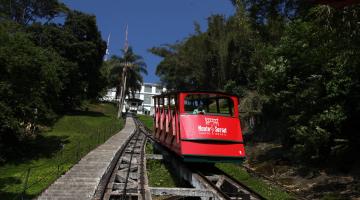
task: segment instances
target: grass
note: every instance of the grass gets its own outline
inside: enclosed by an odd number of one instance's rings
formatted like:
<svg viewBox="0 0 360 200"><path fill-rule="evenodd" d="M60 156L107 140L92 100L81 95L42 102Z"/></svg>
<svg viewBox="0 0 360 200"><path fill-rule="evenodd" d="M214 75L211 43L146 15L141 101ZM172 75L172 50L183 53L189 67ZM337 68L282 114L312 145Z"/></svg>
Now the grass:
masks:
<svg viewBox="0 0 360 200"><path fill-rule="evenodd" d="M33 141L29 148L29 155L24 155L23 157L0 166L0 199L19 199L26 184L26 189L25 198L33 198L46 188L60 176L73 166L82 157L90 151L105 141L111 136L119 131L123 126L123 121L116 120L116 108L110 104L88 104L86 111L78 111L64 116L59 119L50 130L41 133L39 137ZM27 175L29 180L25 184Z"/></svg>
<svg viewBox="0 0 360 200"><path fill-rule="evenodd" d="M147 173L150 187L176 187L176 181L170 173L167 168L165 164L162 160L147 160Z"/></svg>
<svg viewBox="0 0 360 200"><path fill-rule="evenodd" d="M142 122L145 126L151 130L153 129L153 118L151 116L143 115L138 115L139 120L142 121ZM148 154L153 154L154 152L154 148L152 144L148 142L147 141L145 148L145 153Z"/></svg>
<svg viewBox="0 0 360 200"><path fill-rule="evenodd" d="M257 192L267 199L272 200L270 199L277 200L285 200L296 199L292 197L287 193L274 186L268 184L259 179L255 178L251 176L243 169L239 166L234 165L236 164L222 163L217 163L216 166L217 167L224 171L228 174L246 185L250 188Z"/></svg>
<svg viewBox="0 0 360 200"><path fill-rule="evenodd" d="M145 153L148 154L153 154L154 152L154 148L152 144L148 142L147 141L145 148Z"/></svg>
<svg viewBox="0 0 360 200"><path fill-rule="evenodd" d="M151 116L145 115L138 115L139 120L141 120L144 124L145 126L151 130L153 130L153 126L154 120Z"/></svg>
<svg viewBox="0 0 360 200"><path fill-rule="evenodd" d="M327 194L325 195L320 199L323 200L346 200L351 198L345 197L343 195L337 194Z"/></svg>
<svg viewBox="0 0 360 200"><path fill-rule="evenodd" d="M150 186L155 187L176 187L176 181L171 174L162 160L147 160L147 171L149 183ZM153 119L151 116L143 115L138 115L139 119L145 124L145 126L152 130L153 126ZM153 145L148 142L146 145L146 153L148 154L152 154L154 150Z"/></svg>

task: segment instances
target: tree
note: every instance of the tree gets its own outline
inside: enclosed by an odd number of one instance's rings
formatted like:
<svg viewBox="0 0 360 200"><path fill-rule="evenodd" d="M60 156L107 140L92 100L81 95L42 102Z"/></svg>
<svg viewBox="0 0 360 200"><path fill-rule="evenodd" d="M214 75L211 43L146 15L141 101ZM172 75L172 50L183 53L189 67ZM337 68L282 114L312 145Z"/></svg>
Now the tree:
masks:
<svg viewBox="0 0 360 200"><path fill-rule="evenodd" d="M58 115L77 108L83 100L92 99L97 99L106 85L106 80L102 73L102 60L106 46L98 30L95 17L76 11L66 12L67 16L64 24L56 24L50 23L51 19L69 10L61 3L55 0L51 1L32 0L28 1L4 0L0 2L0 98L0 162L16 155L22 149L16 148L25 141L36 137L39 126L47 126L52 124Z"/></svg>
<svg viewBox="0 0 360 200"><path fill-rule="evenodd" d="M116 87L116 96L118 97L120 94L120 90L121 90L120 86L122 82L122 72L126 62L129 66L127 69L127 83L125 93L126 95L130 95L135 96L135 92L140 90L143 82L142 74L147 74L146 65L142 57L134 53L131 47L125 52L123 51L123 57L113 56L105 64L108 72L109 82L109 87Z"/></svg>
<svg viewBox="0 0 360 200"><path fill-rule="evenodd" d="M268 105L264 113L269 117L267 112L272 113L280 113L274 118L282 124L282 139L284 146L292 150L293 154L299 158L309 161L320 161L330 158L338 158L349 161L350 152L356 152L360 143L352 130L355 126L354 120L359 120L359 67L359 26L356 22L359 10L357 7L351 7L340 10L335 10L327 6L318 6L311 10L307 18L290 23L286 30L286 34L282 38L280 44L274 48L273 60L266 66L261 81L261 86L269 98Z"/></svg>
<svg viewBox="0 0 360 200"><path fill-rule="evenodd" d="M92 98L98 98L100 93L105 87L105 82L104 77L101 76L101 68L106 48L106 43L102 40L101 35L98 29L96 22L95 16L89 15L77 11L71 12L65 21L64 28L70 31L75 37L77 41L72 43L68 43L68 52L66 52L66 56L69 60L77 63L79 67L79 75L85 86L84 91L85 98L91 99Z"/></svg>
<svg viewBox="0 0 360 200"><path fill-rule="evenodd" d="M60 15L63 13L68 11L68 8L62 3L57 0L0 0L0 14L1 12L0 19L5 19L12 20L20 24L25 25L38 21L41 19L43 19L47 22Z"/></svg>
<svg viewBox="0 0 360 200"><path fill-rule="evenodd" d="M95 17L76 11L69 13L64 25L50 24L43 25L38 23L34 23L26 29L31 35L36 44L42 47L51 49L57 52L71 64L65 70L67 75L64 80L64 86L61 93L62 107L68 109L73 109L80 105L83 100L88 99L97 99L102 93L106 86L106 81L101 72L102 61L106 48L106 44L102 39L97 27Z"/></svg>
<svg viewBox="0 0 360 200"><path fill-rule="evenodd" d="M168 88L175 89L200 89L223 90L236 93L242 98L240 110L249 112L241 115L250 118L255 115L261 120L255 126L253 132L257 135L270 135L270 139L280 139L283 145L293 160L318 162L331 158L339 163L347 163L341 161L351 161L348 155L359 151L360 141L355 132L357 123L360 119L359 93L360 89L359 57L359 15L359 6L355 5L342 8L336 10L328 6L319 6L313 5L308 2L287 0L256 1L236 0L232 1L236 7L236 14L226 19L222 16L216 15L210 16L208 20L208 29L202 33L197 25L195 33L182 41L175 44L151 48L150 52L163 58L157 68L156 72Z"/></svg>
<svg viewBox="0 0 360 200"><path fill-rule="evenodd" d="M66 61L57 54L42 48L38 47L28 38L27 34L20 32L14 32L19 26L10 22L0 24L0 58L1 64L0 87L0 106L2 111L0 115L0 141L2 148L0 157L14 155L16 143L22 140L28 136L36 133L36 125L47 125L54 121L56 116L53 109L57 106L59 96L63 86L62 79L65 75L63 69L66 65Z"/></svg>
<svg viewBox="0 0 360 200"><path fill-rule="evenodd" d="M196 31L195 34L176 44L151 48L149 51L156 55L164 58L157 67L157 73L168 88L179 89L196 89L219 90L224 90L224 86L231 80L242 87L255 87L258 70L260 66L258 60L253 59L252 54L259 42L257 34L251 30L250 22L243 8L239 7L236 14L228 19L220 15L215 15L208 18L208 30L205 32Z"/></svg>

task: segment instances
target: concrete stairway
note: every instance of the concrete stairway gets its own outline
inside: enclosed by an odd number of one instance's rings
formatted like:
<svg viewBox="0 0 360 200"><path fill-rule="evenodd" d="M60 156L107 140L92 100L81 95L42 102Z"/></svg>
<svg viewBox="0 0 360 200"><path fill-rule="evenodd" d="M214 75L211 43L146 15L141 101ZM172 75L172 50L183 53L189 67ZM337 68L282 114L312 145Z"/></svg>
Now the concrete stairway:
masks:
<svg viewBox="0 0 360 200"><path fill-rule="evenodd" d="M51 185L41 194L36 198L40 200L53 199L55 200L60 199L88 200L92 199L101 179L109 169L111 161L113 160L116 154L135 130L135 124L132 118L127 118L125 126L121 131L110 138L103 144L90 152L85 156L67 172Z"/></svg>

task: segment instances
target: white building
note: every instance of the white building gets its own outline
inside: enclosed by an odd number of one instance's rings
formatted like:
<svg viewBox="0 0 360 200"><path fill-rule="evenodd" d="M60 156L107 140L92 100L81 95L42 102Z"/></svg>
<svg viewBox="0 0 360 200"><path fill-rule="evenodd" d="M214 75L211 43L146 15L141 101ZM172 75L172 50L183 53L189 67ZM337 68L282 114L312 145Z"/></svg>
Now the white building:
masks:
<svg viewBox="0 0 360 200"><path fill-rule="evenodd" d="M161 93L166 91L166 88L158 84L150 83L145 83L141 86L141 90L139 91L135 94L135 98L143 100L143 102L142 106L139 106L138 110L138 114L145 114L150 115L154 114L154 101L152 97ZM127 96L126 99L128 98Z"/></svg>
<svg viewBox="0 0 360 200"><path fill-rule="evenodd" d="M103 101L114 102L116 101L116 88L112 88L107 90L107 94L104 96L103 96L101 100Z"/></svg>
<svg viewBox="0 0 360 200"><path fill-rule="evenodd" d="M166 91L166 88L158 84L150 83L145 83L141 86L141 90L136 92L135 97L137 99L143 100L143 101L142 105L138 107L137 112L139 114L145 114L150 115L154 114L154 101L152 97L161 93ZM103 98L104 101L115 101L117 100L115 96L116 94L116 88L111 88L113 89L109 89L107 93ZM125 101L125 105L122 112L126 112L126 108L131 108L129 107L133 106L128 104L127 99L129 99L129 96L126 96Z"/></svg>

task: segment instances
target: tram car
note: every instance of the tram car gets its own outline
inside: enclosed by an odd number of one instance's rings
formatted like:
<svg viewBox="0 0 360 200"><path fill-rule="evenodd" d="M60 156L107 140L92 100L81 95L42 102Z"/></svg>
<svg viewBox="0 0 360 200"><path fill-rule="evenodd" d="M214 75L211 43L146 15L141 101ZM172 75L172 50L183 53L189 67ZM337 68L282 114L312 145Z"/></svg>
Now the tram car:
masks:
<svg viewBox="0 0 360 200"><path fill-rule="evenodd" d="M239 117L238 103L238 96L220 92L212 92L178 91L176 92L170 92L154 96L155 113L154 120L154 135L157 141L181 157L186 162L232 162L241 163L245 158L245 152Z"/></svg>

